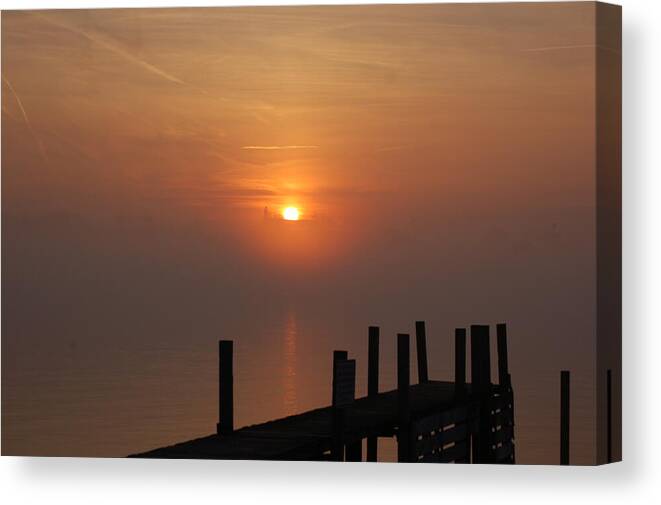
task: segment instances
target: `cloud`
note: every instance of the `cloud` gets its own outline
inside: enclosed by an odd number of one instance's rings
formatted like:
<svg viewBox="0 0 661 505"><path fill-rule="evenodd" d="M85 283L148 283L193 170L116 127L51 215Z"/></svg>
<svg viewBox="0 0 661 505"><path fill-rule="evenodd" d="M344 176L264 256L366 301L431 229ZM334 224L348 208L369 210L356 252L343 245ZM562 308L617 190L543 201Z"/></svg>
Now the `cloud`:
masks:
<svg viewBox="0 0 661 505"><path fill-rule="evenodd" d="M21 99L19 95L9 80L3 75L2 79L6 84L12 94L13 95L20 110L24 121L27 127L34 139L41 154L45 161L49 161L42 141L33 128L29 120L28 116Z"/></svg>
<svg viewBox="0 0 661 505"><path fill-rule="evenodd" d="M171 82L182 85L187 85L184 81L146 61L139 58L125 49L111 42L101 35L94 32L87 31L67 24L63 22L41 14L35 14L40 18L53 25L79 35L107 50L112 52L141 67L151 73Z"/></svg>
<svg viewBox="0 0 661 505"><path fill-rule="evenodd" d="M242 146L241 149L246 150L285 150L308 149L318 149L320 146L312 145L277 145L267 146L251 145L246 146Z"/></svg>
<svg viewBox="0 0 661 505"><path fill-rule="evenodd" d="M26 112L19 95L17 93L9 80L3 75L2 78L7 85L12 94L15 98L21 112L26 125L31 126Z"/></svg>
<svg viewBox="0 0 661 505"><path fill-rule="evenodd" d="M524 52L541 52L552 51L565 50L585 48L593 48L597 47L593 44L586 44L582 45L576 45L556 46L552 46L532 48L521 50Z"/></svg>
<svg viewBox="0 0 661 505"><path fill-rule="evenodd" d="M409 145L385 145L387 146L383 146L376 149L376 152L386 152L402 150L413 147Z"/></svg>
<svg viewBox="0 0 661 505"><path fill-rule="evenodd" d="M524 52L537 52L556 51L576 49L587 48L596 48L612 52L617 54L621 54L618 50L604 46L592 44L586 44L582 45L576 45L556 46L552 46L532 48L521 50Z"/></svg>

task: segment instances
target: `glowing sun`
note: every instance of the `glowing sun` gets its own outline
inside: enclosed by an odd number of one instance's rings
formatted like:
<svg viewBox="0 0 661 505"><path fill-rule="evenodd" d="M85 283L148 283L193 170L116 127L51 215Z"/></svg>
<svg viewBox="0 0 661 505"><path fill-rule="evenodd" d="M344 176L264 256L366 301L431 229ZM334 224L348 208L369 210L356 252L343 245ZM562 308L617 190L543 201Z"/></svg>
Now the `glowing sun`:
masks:
<svg viewBox="0 0 661 505"><path fill-rule="evenodd" d="M299 220L299 210L295 207L288 207L283 210L282 214L284 220L295 221Z"/></svg>

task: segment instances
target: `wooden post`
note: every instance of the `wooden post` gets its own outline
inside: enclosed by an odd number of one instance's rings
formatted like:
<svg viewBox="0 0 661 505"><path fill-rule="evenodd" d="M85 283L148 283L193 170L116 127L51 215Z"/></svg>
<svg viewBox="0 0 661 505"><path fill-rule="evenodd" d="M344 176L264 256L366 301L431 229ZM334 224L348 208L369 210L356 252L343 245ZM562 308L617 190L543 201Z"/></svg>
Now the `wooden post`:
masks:
<svg viewBox="0 0 661 505"><path fill-rule="evenodd" d="M471 325L471 382L473 386L480 393L489 392L491 382L490 348L489 339L489 325Z"/></svg>
<svg viewBox="0 0 661 505"><path fill-rule="evenodd" d="M348 358L348 351L342 350L334 350L333 353L333 367L337 361L343 360L347 360Z"/></svg>
<svg viewBox="0 0 661 505"><path fill-rule="evenodd" d="M515 431L515 418L516 420L515 410L514 393L512 387L511 374L508 373L507 382L510 387L511 401L511 414L512 418L511 422L512 426L512 433L514 439L515 437L514 435ZM512 448L511 463L516 465L516 444L512 444Z"/></svg>
<svg viewBox="0 0 661 505"><path fill-rule="evenodd" d="M466 328L455 328L455 393L457 396L461 396L465 394L466 374Z"/></svg>
<svg viewBox="0 0 661 505"><path fill-rule="evenodd" d="M418 383L428 383L428 364L427 357L426 334L425 321L415 321L416 337L416 348L418 372Z"/></svg>
<svg viewBox="0 0 661 505"><path fill-rule="evenodd" d="M379 383L379 334L380 330L378 326L370 326L368 330L368 396L373 396L378 395ZM367 438L367 451L366 460L369 462L377 462L378 437L372 436Z"/></svg>
<svg viewBox="0 0 661 505"><path fill-rule="evenodd" d="M346 444L346 451L345 456L347 462L362 462L362 439L359 439L352 442Z"/></svg>
<svg viewBox="0 0 661 505"><path fill-rule="evenodd" d="M409 334L398 334L397 343L397 379L399 396L408 397L410 382L410 357Z"/></svg>
<svg viewBox="0 0 661 505"><path fill-rule="evenodd" d="M234 429L233 422L233 341L229 340L220 340L218 349L219 353L219 421L217 424L217 434L222 435L232 433Z"/></svg>
<svg viewBox="0 0 661 505"><path fill-rule="evenodd" d="M511 376L508 367L507 327L506 323L501 323L497 325L497 341L498 363L498 372L500 392L503 395L509 395L511 398L511 403L504 403L503 408L509 409L511 414L511 422L508 423L512 431L512 435L514 435L514 421L515 417L514 410L514 398L511 381ZM510 464L515 464L516 459L515 454L515 444L510 440L507 442L511 444L511 454L509 460Z"/></svg>
<svg viewBox="0 0 661 505"><path fill-rule="evenodd" d="M561 371L561 397L560 430L560 465L569 465L570 429L570 372L565 370L566 371Z"/></svg>
<svg viewBox="0 0 661 505"><path fill-rule="evenodd" d="M378 394L379 384L379 326L370 326L368 330L368 396L373 396Z"/></svg>
<svg viewBox="0 0 661 505"><path fill-rule="evenodd" d="M607 463L612 463L612 374L610 368L607 371Z"/></svg>
<svg viewBox="0 0 661 505"><path fill-rule="evenodd" d="M507 327L505 323L497 324L497 340L498 362L498 367L499 385L503 388L507 388L511 385L507 382L509 377L508 362L507 335Z"/></svg>
<svg viewBox="0 0 661 505"><path fill-rule="evenodd" d="M333 376L332 377L332 387L331 404L334 406L336 395L336 375L335 377L336 363L339 361L348 359L348 352L341 350L333 350L332 372Z"/></svg>
<svg viewBox="0 0 661 505"><path fill-rule="evenodd" d="M474 437L472 445L473 455L473 463L489 463L491 459L491 446L490 442L491 430L490 421L489 396L491 392L489 325L471 325L471 387L472 396L479 401L479 409L478 430Z"/></svg>
<svg viewBox="0 0 661 505"><path fill-rule="evenodd" d="M397 440L398 438L398 462L408 462L410 459L410 451L409 428L410 421L409 400L410 374L410 347L408 334L397 334L397 372L398 394L398 416L399 418Z"/></svg>
<svg viewBox="0 0 661 505"><path fill-rule="evenodd" d="M343 408L337 407L332 408L332 433L331 456L331 461L344 461L344 437L343 437L345 421L345 412Z"/></svg>
<svg viewBox="0 0 661 505"><path fill-rule="evenodd" d="M338 369L338 363L348 359L348 351L336 350L333 352L332 373L332 420L332 436L331 459L334 461L344 461L345 457L344 437L345 419L345 412L343 407L337 404L339 384Z"/></svg>
<svg viewBox="0 0 661 505"><path fill-rule="evenodd" d="M343 408L353 402L355 395L355 391L356 371L355 360L348 360L344 359L344 365L351 365L348 367L351 371L349 376L346 375L340 379L343 381L342 387L346 389L346 381L348 378L350 382L348 395L340 392L340 397L345 396L345 398L339 400L343 402L339 408ZM362 461L362 439L359 438L345 443L345 461L352 462L358 462ZM346 429L346 410L344 416L344 426Z"/></svg>

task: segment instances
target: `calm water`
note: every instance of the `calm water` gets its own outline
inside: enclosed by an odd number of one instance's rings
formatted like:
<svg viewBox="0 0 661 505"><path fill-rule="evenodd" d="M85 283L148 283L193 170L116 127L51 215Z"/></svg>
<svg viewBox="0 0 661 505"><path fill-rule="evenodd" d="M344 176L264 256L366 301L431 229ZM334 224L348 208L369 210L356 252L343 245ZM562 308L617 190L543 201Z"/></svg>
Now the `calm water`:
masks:
<svg viewBox="0 0 661 505"><path fill-rule="evenodd" d="M175 345L146 344L137 338L109 339L102 348L55 337L35 347L26 342L5 344L3 368L2 393L3 397L2 438L4 454L83 456L121 456L212 433L217 419L217 371L216 338L183 340ZM328 404L330 399L331 359L333 349L344 348L357 358L357 395L365 395L366 373L367 321L345 321L335 328L317 323L288 307L263 321L252 321L243 327L243 334L222 335L235 338L235 423L238 427L292 414ZM517 456L519 463L558 463L559 364L541 361L533 372L526 367L531 358L523 355L516 347L521 338L510 331L510 364L516 396L516 422ZM572 377L572 463L589 464L594 458L592 436L593 410L592 384L589 375L574 373ZM431 378L442 379L452 378L452 326L433 319L428 322L428 342ZM395 388L395 334L399 331L414 331L412 320L408 327L382 326L380 390ZM380 460L391 461L396 457L394 440L381 440ZM412 377L416 376L415 359L413 355Z"/></svg>

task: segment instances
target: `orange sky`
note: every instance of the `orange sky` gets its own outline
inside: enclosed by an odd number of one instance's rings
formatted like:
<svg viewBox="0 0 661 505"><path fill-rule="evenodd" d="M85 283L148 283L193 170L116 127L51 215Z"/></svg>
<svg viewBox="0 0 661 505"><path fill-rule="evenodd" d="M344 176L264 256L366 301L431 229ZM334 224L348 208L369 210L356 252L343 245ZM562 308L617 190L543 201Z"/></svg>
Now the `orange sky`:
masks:
<svg viewBox="0 0 661 505"><path fill-rule="evenodd" d="M5 211L35 215L69 212L95 219L123 216L128 219L170 214L195 221L230 221L229 225L261 218L264 205L279 213L284 205L299 206L304 217L327 226L361 222L360 228L396 222L463 206L470 199L473 207L507 206L519 212L513 198L522 196L540 206L557 199L581 205L589 198L590 171L577 169L590 162L594 103L587 99L593 90L594 8L589 4L544 6L543 16L535 5L302 8L129 10L4 12L3 17L3 119ZM239 237L252 242L255 234L244 235L238 226Z"/></svg>

